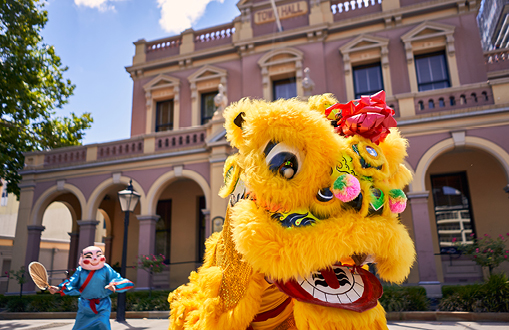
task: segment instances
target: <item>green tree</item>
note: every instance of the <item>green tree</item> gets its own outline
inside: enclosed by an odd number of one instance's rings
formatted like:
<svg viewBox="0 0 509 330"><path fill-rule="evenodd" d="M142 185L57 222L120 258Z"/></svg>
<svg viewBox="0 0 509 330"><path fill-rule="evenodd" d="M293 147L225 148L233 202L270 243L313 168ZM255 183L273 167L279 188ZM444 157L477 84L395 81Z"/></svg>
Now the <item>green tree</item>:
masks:
<svg viewBox="0 0 509 330"><path fill-rule="evenodd" d="M19 195L18 183L21 179L19 172L24 166L24 152L44 150L66 146L80 145L85 131L93 121L89 113L85 113L81 117L71 114L70 118L55 117L55 109L60 108L67 103L75 87L69 79L64 79L63 74L68 68L63 66L53 47L44 43L40 33L47 21L47 13L44 9L44 0L0 0L0 177L7 181L7 191Z"/></svg>
<svg viewBox="0 0 509 330"><path fill-rule="evenodd" d="M27 273L24 266L23 266L19 269L21 270L16 271L12 270L8 272L9 278L12 279L16 280L17 282L20 286L20 297L22 297L23 286L28 280L26 275Z"/></svg>

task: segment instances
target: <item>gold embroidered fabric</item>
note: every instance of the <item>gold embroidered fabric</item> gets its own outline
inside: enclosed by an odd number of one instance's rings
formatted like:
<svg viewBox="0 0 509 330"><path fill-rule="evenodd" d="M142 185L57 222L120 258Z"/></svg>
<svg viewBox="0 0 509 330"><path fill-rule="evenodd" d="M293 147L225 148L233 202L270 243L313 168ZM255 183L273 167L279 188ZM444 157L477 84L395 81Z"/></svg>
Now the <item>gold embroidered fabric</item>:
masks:
<svg viewBox="0 0 509 330"><path fill-rule="evenodd" d="M278 326L273 330L295 330L297 329L293 315L293 312L289 317Z"/></svg>
<svg viewBox="0 0 509 330"><path fill-rule="evenodd" d="M228 311L235 307L241 299L245 296L250 278L252 273L252 269L247 263L242 261L242 255L236 251L232 237L229 214L230 210L227 210L225 222L224 223L222 236L217 243L216 256L217 265L221 268L223 276L219 292L223 305L223 311Z"/></svg>

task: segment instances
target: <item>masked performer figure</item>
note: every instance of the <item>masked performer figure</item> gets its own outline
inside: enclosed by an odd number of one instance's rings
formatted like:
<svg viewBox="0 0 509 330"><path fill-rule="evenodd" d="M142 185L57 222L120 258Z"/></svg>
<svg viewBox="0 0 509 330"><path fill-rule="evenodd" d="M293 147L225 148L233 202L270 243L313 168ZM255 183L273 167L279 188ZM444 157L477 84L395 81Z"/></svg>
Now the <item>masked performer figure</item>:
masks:
<svg viewBox="0 0 509 330"><path fill-rule="evenodd" d="M108 296L114 292L125 292L133 287L133 282L123 278L114 270L109 265L105 263L106 259L101 249L94 246L88 246L82 252L79 261L79 266L71 278L65 281L58 286L51 286L49 290L52 294L59 293L62 295L80 295L75 325L72 330L91 329L111 329L109 320L111 311L111 300Z"/></svg>

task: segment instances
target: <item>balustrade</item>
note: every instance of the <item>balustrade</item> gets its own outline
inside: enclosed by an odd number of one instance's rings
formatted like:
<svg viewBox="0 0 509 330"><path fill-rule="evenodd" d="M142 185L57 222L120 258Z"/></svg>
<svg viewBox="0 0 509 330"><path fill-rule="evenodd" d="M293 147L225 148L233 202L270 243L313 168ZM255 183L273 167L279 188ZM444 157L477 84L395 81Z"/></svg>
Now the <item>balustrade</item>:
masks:
<svg viewBox="0 0 509 330"><path fill-rule="evenodd" d="M342 19L368 14L373 12L377 12L381 11L381 6L382 0L352 0L348 1L339 1L332 2L331 6L331 10L334 16L335 21Z"/></svg>
<svg viewBox="0 0 509 330"><path fill-rule="evenodd" d="M179 49L182 41L180 36L174 36L172 37L158 40L147 43L146 47L146 51L147 61L153 60L165 57L177 55L179 54Z"/></svg>
<svg viewBox="0 0 509 330"><path fill-rule="evenodd" d="M195 50L197 50L227 44L232 42L232 36L235 32L235 27L234 29L233 24L229 23L224 25L217 26L210 28L197 31L194 32Z"/></svg>
<svg viewBox="0 0 509 330"><path fill-rule="evenodd" d="M449 110L475 107L494 104L491 88L487 87L479 88L468 89L451 92L443 92L443 90L435 90L436 94L430 95L426 91L426 96L419 96L415 98L415 106L417 115L430 112Z"/></svg>
<svg viewBox="0 0 509 330"><path fill-rule="evenodd" d="M69 164L74 163L85 162L86 160L87 152L86 147L79 147L77 148L66 148L61 150L57 149L50 151L45 155L44 160L44 166L52 166Z"/></svg>
<svg viewBox="0 0 509 330"><path fill-rule="evenodd" d="M144 150L144 145L143 140L125 140L123 141L119 141L115 143L109 143L104 145L98 146L97 153L97 159L105 159L123 157L139 154L142 154Z"/></svg>
<svg viewBox="0 0 509 330"><path fill-rule="evenodd" d="M206 131L202 127L198 130L194 129L172 132L164 136L156 136L156 145L155 150L159 151L177 149L190 147L197 146L201 145L205 143Z"/></svg>
<svg viewBox="0 0 509 330"><path fill-rule="evenodd" d="M509 51L508 47L503 49L499 49L487 52L484 53L485 62L487 69L488 73L491 73L495 71L509 70Z"/></svg>

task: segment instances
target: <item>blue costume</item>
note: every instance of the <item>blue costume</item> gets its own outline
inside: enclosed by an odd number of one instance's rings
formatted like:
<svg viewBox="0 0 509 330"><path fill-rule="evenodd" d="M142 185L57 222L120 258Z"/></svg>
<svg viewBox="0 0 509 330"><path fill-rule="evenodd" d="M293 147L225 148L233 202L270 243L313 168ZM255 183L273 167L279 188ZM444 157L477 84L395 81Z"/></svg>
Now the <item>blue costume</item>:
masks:
<svg viewBox="0 0 509 330"><path fill-rule="evenodd" d="M78 267L72 277L59 285L61 295L80 295L78 306L78 310L73 330L98 329L98 330L111 329L109 320L111 311L111 300L109 296L113 291L104 288L106 285L111 284L115 285L116 292L125 292L133 287L133 282L123 278L114 270L106 262L102 268L95 270L88 270Z"/></svg>

